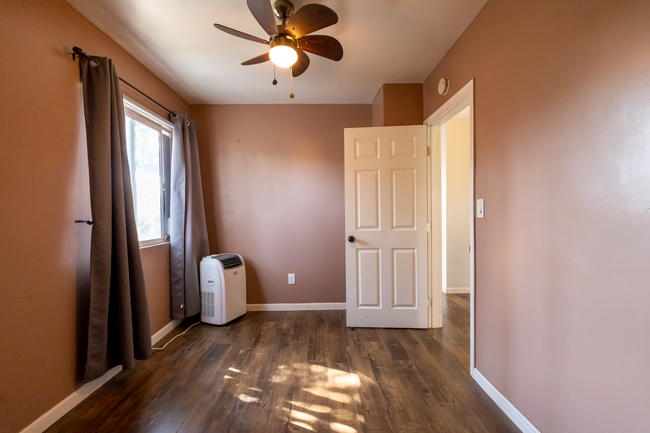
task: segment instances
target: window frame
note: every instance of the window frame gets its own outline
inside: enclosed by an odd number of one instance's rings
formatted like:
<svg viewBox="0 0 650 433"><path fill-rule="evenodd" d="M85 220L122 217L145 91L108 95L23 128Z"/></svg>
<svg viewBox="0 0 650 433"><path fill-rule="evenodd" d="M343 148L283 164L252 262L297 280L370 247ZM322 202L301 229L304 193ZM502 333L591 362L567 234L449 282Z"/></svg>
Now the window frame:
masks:
<svg viewBox="0 0 650 433"><path fill-rule="evenodd" d="M123 97L125 122L127 116L157 131L161 134L159 151L160 159L160 180L161 202L160 206L161 212L161 221L162 237L139 241L140 248L169 242L169 207L170 203L169 184L171 165L171 147L173 132L173 124L169 121L147 110L126 97ZM165 145L164 135L169 137L169 144ZM131 170L130 157L129 159L129 169Z"/></svg>

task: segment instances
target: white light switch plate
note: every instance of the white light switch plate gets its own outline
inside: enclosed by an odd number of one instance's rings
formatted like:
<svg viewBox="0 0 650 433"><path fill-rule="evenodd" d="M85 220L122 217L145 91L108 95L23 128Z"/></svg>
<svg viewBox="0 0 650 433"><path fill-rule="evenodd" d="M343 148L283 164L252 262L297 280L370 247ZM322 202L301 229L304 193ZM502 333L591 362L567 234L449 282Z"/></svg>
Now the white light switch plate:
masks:
<svg viewBox="0 0 650 433"><path fill-rule="evenodd" d="M477 199L476 210L476 217L479 218L484 218L484 199Z"/></svg>
<svg viewBox="0 0 650 433"><path fill-rule="evenodd" d="M295 284L295 274L293 273L289 273L288 276L288 284Z"/></svg>

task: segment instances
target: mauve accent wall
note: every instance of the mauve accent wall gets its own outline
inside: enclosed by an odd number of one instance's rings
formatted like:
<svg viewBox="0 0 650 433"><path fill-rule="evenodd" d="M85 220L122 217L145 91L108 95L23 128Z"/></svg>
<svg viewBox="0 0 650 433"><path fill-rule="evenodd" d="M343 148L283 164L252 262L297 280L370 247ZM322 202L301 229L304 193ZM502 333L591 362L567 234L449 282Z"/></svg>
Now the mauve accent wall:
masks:
<svg viewBox="0 0 650 433"><path fill-rule="evenodd" d="M193 106L193 116L196 120L206 211L211 253L239 253L243 255L247 268L247 300L249 304L270 303L304 303L345 302L343 129L349 127L368 127L372 123L371 104L363 105L233 105ZM296 285L287 284L287 273L296 273Z"/></svg>
<svg viewBox="0 0 650 433"><path fill-rule="evenodd" d="M474 77L475 81L476 197L485 199L485 218L476 220L476 291L477 369L543 433L650 432L650 137L650 1L559 0L536 1L490 0L424 84L424 115L425 119ZM452 86L446 98L437 94L437 81L448 75Z"/></svg>
<svg viewBox="0 0 650 433"><path fill-rule="evenodd" d="M87 318L88 282L89 226L73 223L77 218L89 218L87 165L78 64L62 51L77 44L89 53L111 57L115 62L119 74L168 107L186 112L191 108L184 100L63 0L33 1L9 0L3 2L0 23L2 77L0 81L2 156L0 160L0 240L0 316L3 328L0 337L0 433L20 431L79 387L79 374L83 369ZM142 250L153 333L170 321L168 247L162 246ZM123 87L124 92L151 109L155 108Z"/></svg>

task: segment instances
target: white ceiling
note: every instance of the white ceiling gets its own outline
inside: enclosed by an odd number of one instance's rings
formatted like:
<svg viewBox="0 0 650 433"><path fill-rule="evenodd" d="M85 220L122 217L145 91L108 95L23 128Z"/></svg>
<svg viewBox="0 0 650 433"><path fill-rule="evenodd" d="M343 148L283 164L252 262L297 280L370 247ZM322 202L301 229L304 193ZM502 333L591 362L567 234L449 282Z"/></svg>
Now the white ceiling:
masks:
<svg viewBox="0 0 650 433"><path fill-rule="evenodd" d="M191 104L318 103L371 103L382 83L422 83L482 8L488 0L293 0L296 10L310 2L326 4L339 15L339 23L315 33L333 36L343 44L344 58L338 63L310 54L311 65L303 75L294 79L293 88L296 98L290 99L290 71L277 68L278 86L272 86L273 67L270 62L249 66L240 66L241 62L264 53L266 46L229 35L213 28L215 22L263 38L268 37L250 13L244 0L66 0L75 8L182 96ZM88 53L100 56L104 53Z"/></svg>

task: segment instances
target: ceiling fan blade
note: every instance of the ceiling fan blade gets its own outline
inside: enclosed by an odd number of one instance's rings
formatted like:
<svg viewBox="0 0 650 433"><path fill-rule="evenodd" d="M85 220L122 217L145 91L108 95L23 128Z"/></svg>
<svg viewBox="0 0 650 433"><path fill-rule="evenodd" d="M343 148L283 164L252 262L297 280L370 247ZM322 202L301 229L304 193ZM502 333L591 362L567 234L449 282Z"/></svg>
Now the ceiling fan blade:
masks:
<svg viewBox="0 0 650 433"><path fill-rule="evenodd" d="M305 51L324 57L331 60L338 61L342 59L343 55L343 48L339 41L331 36L321 35L314 35L310 36L305 36L299 39L300 48Z"/></svg>
<svg viewBox="0 0 650 433"><path fill-rule="evenodd" d="M254 17L261 26L270 36L277 35L277 26L271 3L267 0L247 0L247 4L250 11Z"/></svg>
<svg viewBox="0 0 650 433"><path fill-rule="evenodd" d="M262 63L270 60L270 57L268 52L266 53L261 55L253 58L242 63L240 64L243 65L252 65Z"/></svg>
<svg viewBox="0 0 650 433"><path fill-rule="evenodd" d="M299 9L289 20L286 24L285 31L295 38L300 38L306 35L337 23L339 18L334 11L328 7L320 4L307 4Z"/></svg>
<svg viewBox="0 0 650 433"><path fill-rule="evenodd" d="M298 55L298 59L292 67L292 76L297 77L303 74L308 67L310 63L310 59L304 51L297 47L296 51Z"/></svg>
<svg viewBox="0 0 650 433"><path fill-rule="evenodd" d="M269 41L265 40L249 34L215 23L214 26L218 29L224 32L234 36L238 37L255 42L257 42L268 45Z"/></svg>

